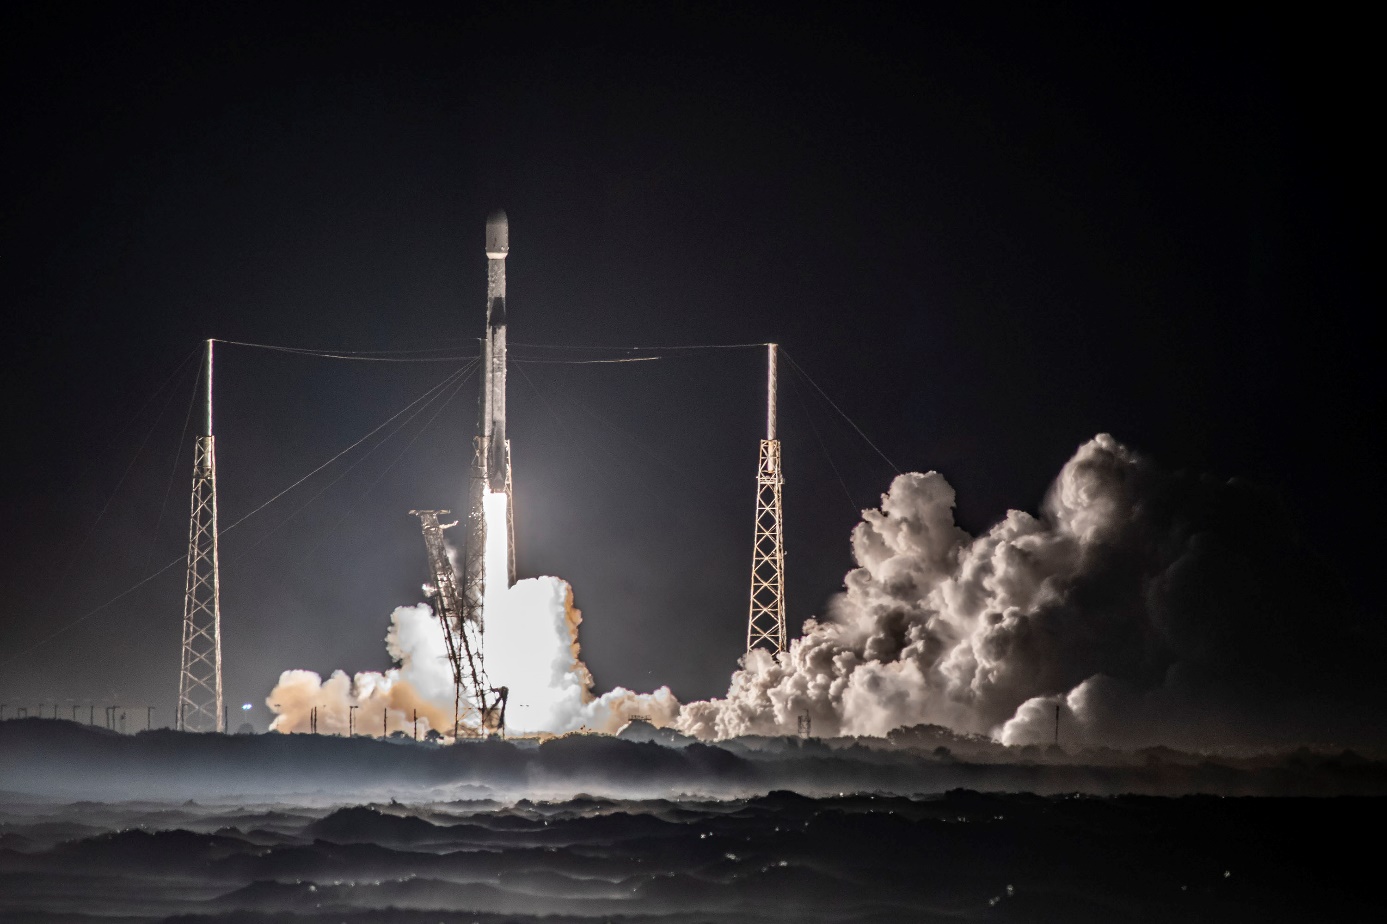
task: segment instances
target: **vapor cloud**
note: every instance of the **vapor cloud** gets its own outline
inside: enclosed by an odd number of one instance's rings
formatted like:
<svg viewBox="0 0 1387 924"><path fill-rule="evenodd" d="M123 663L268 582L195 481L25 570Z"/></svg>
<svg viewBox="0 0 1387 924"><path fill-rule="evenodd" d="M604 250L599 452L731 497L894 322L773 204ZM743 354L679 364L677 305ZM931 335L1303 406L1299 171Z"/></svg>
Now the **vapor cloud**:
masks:
<svg viewBox="0 0 1387 924"><path fill-rule="evenodd" d="M582 617L567 583L553 576L522 580L489 600L484 641L486 671L492 686L508 686L507 732L525 734L558 734L583 729L614 733L638 714L660 727L673 723L680 705L666 686L646 695L619 688L597 696L592 675L580 657L578 630ZM356 733L380 737L388 731L414 733L413 718L417 708L421 738L431 729L447 736L452 725L453 683L442 629L427 603L396 608L386 638L387 650L398 666L385 672L361 672L350 677L339 669L325 681L316 673L304 670L286 670L265 702L276 715L270 729L279 732L309 732L312 708L317 708L317 729L320 734L346 734L354 705Z"/></svg>
<svg viewBox="0 0 1387 924"><path fill-rule="evenodd" d="M1163 470L1106 434L1085 443L1059 473L1038 516L1014 510L984 535L972 538L953 522L954 490L938 472L901 474L852 533L855 568L823 621L810 620L780 659L753 651L733 676L727 698L684 705L679 729L703 738L795 733L799 716L809 714L815 735L880 735L899 727L928 722L1017 744L1050 742L1058 706L1063 743L1126 746L1158 744L1207 749L1303 742L1352 743L1378 735L1374 720L1384 698L1369 661L1370 640L1353 637L1347 601L1327 565L1305 548L1272 495L1243 483Z"/></svg>
<svg viewBox="0 0 1387 924"><path fill-rule="evenodd" d="M265 702L276 715L269 730L279 732L310 732L312 725L312 709L317 708L318 733L346 735L351 725L350 707L358 707L354 719L356 733L383 736L387 730L414 733L414 712L418 711L420 737L433 730L446 735L452 727L453 698L451 677L442 630L428 605L422 604L398 607L392 614L386 637L387 652L400 665L385 672L360 672L351 677L339 669L325 681L317 673L305 670L285 670Z"/></svg>
<svg viewBox="0 0 1387 924"><path fill-rule="evenodd" d="M553 577L520 580L506 591L497 608L487 615L485 641L487 670L493 682L506 684L510 691L506 725L511 731L560 733L584 728L614 734L635 715L645 716L658 727L673 723L680 705L666 686L648 694L639 694L619 687L600 696L593 694L594 679L580 656L578 633L583 616L573 603L573 591L566 581Z"/></svg>
<svg viewBox="0 0 1387 924"><path fill-rule="evenodd" d="M513 733L615 732L637 714L703 739L795 734L800 716L809 715L815 736L880 736L898 728L928 723L1013 744L1048 743L1058 727L1062 744L1128 747L1162 744L1195 751L1304 744L1381 745L1376 719L1387 703L1375 665L1382 639L1364 633L1331 569L1299 540L1275 496L1245 483L1165 470L1104 434L1081 446L1056 478L1037 516L1014 510L982 536L972 537L954 523L954 490L938 472L901 474L851 535L856 566L822 620L811 620L778 660L761 651L748 653L723 699L680 705L666 687L644 695L619 688L599 697L579 649L581 618L568 583L553 577L522 580L487 602L486 662L491 684L510 688L507 728ZM427 605L395 610L386 644L399 666L384 673L332 674L286 671L269 698L276 732L306 731L315 705L320 733L345 733L352 705L358 734L410 729L417 708L421 734L451 727L452 684L441 630Z"/></svg>

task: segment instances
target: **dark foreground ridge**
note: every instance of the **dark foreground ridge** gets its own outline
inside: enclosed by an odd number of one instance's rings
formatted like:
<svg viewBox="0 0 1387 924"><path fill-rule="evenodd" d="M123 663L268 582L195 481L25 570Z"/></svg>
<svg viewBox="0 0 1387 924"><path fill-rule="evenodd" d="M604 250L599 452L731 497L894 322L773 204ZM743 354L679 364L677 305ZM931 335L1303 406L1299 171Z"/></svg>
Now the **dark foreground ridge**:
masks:
<svg viewBox="0 0 1387 924"><path fill-rule="evenodd" d="M202 924L503 924L879 924L953 922L1367 921L1379 907L1377 853L1360 847L1387 823L1387 768L1353 755L1294 754L1218 761L1169 752L1010 751L924 727L872 742L745 739L708 747L636 728L633 737L661 737L665 743L593 736L438 747L402 740L146 733L127 737L62 721L21 719L0 727L0 919L10 924L198 922Z"/></svg>
<svg viewBox="0 0 1387 924"><path fill-rule="evenodd" d="M813 799L787 792L734 800L616 800L584 796L563 801L388 803L334 808L299 804L7 803L0 810L0 919L9 922L229 922L563 924L752 924L776 922L930 922L1367 921L1377 905L1377 853L1358 846L1387 821L1387 803L1379 799L1048 797L955 791L930 797L854 796Z"/></svg>
<svg viewBox="0 0 1387 924"><path fill-rule="evenodd" d="M273 734L236 736L155 731L126 736L61 720L26 719L0 722L0 790L42 798L111 800L251 797L272 799L313 794L328 799L565 798L581 792L619 798L660 798L684 795L731 799L783 789L814 797L844 793L935 794L958 788L998 792L1176 795L1387 796L1387 763L1352 754L1302 751L1248 758L1212 758L1156 749L1133 753L1002 748L959 740L945 747L937 734L906 734L887 739L827 742L792 739L740 739L715 745L682 742L680 746L595 735L566 736L543 743L491 740L445 747L411 740Z"/></svg>

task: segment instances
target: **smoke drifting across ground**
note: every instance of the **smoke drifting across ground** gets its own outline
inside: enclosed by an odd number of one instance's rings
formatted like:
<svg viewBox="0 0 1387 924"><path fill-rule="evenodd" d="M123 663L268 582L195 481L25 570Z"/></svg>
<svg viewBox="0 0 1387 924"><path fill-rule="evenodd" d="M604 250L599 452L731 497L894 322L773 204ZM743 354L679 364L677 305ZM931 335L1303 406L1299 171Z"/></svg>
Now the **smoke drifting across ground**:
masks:
<svg viewBox="0 0 1387 924"><path fill-rule="evenodd" d="M488 597L486 630L483 641L490 683L508 687L507 730L513 733L560 733L582 729L614 733L634 715L644 715L660 726L672 723L680 706L666 687L645 695L618 688L597 697L593 692L593 678L581 659L577 632L582 619L567 583L553 576L523 580ZM413 710L418 709L420 737L432 729L446 735L452 725L453 683L442 628L427 604L397 607L386 636L387 650L400 666L384 672L360 672L351 677L339 669L326 680L306 669L285 671L265 702L277 715L270 730L281 732L309 732L312 708L317 707L318 733L346 734L350 708L356 705L355 731L380 737L386 730L413 733Z"/></svg>
<svg viewBox="0 0 1387 924"><path fill-rule="evenodd" d="M646 695L618 689L597 698L577 645L580 615L567 582L551 577L526 580L487 598L486 658L492 684L510 687L507 727L516 732L616 731L637 713L701 739L793 734L807 713L818 736L878 736L923 722L1016 745L1050 742L1057 716L1065 745L1135 748L1154 744L1196 750L1282 747L1301 743L1376 747L1383 741L1375 720L1387 703L1374 663L1383 640L1366 636L1330 566L1304 546L1273 495L1245 483L1163 469L1105 434L1082 445L1056 478L1038 516L1014 510L982 536L971 537L954 523L954 490L938 472L901 474L851 535L857 567L845 578L846 589L779 659L759 650L746 656L725 698L680 706L666 687ZM308 671L287 671L269 698L277 731L308 731L308 709L318 705L319 732L346 732L348 707L358 704L357 731L406 730L417 707L423 731L450 727L452 687L440 628L426 605L396 609L386 643L400 666L384 673L334 674L325 682Z"/></svg>
<svg viewBox="0 0 1387 924"><path fill-rule="evenodd" d="M360 672L351 677L339 669L325 681L317 673L305 670L286 670L265 702L277 715L269 729L279 732L310 732L312 709L317 708L318 732L329 734L347 734L353 717L356 730L368 734L384 735L386 729L413 731L414 712L418 709L419 735L426 735L430 729L445 733L452 727L453 687L445 642L440 627L430 608L424 604L397 608L391 615L391 624L385 639L389 655L400 665L385 672ZM349 716L349 707L359 707L354 717Z"/></svg>
<svg viewBox="0 0 1387 924"><path fill-rule="evenodd" d="M793 733L799 716L809 714L817 735L883 735L891 729L926 722L1015 744L1048 742L1054 733L1057 706L1065 742L1126 747L1153 744L1202 749L1308 742L1372 743L1381 736L1374 723L1385 697L1369 661L1377 640L1354 637L1349 603L1328 566L1302 545L1273 496L1244 483L1163 470L1106 434L1084 444L1058 475L1038 517L1014 510L984 535L972 538L953 521L954 490L939 473L900 475L851 536L857 566L823 621L810 620L779 661L764 652L749 653L724 699L685 704L678 727L701 738Z"/></svg>

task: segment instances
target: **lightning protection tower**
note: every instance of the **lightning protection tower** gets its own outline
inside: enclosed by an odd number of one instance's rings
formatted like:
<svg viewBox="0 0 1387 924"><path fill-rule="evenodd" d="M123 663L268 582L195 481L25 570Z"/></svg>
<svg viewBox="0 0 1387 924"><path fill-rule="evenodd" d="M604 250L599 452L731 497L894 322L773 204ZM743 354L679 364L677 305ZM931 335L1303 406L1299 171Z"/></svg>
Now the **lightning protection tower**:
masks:
<svg viewBox="0 0 1387 924"><path fill-rule="evenodd" d="M195 445L184 605L182 656L176 726L181 731L225 731L224 720L220 628L216 473L212 410L213 340L206 343L205 388L205 434L197 437Z"/></svg>
<svg viewBox="0 0 1387 924"><path fill-rule="evenodd" d="M761 441L757 480L757 495L747 641L747 652L759 647L777 654L787 648L785 611L781 449L776 430L777 344L768 344L767 417L767 437Z"/></svg>

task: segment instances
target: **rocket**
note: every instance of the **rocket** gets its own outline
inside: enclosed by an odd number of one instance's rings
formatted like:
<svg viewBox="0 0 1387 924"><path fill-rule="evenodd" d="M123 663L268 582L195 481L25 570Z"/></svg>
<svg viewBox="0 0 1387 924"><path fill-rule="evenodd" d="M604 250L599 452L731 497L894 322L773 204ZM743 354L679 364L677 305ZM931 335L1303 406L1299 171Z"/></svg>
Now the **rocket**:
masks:
<svg viewBox="0 0 1387 924"><path fill-rule="evenodd" d="M461 572L462 591L460 600L461 620L483 626L487 584L505 589L515 582L514 522L510 450L506 425L506 367L507 363L506 260L508 253L508 221L504 212L497 210L486 221L485 247L488 263L485 337L482 346L478 428L474 443L468 502L467 528ZM501 530L505 533L506 574L488 573L487 549L489 532ZM497 494L506 495L504 519L488 523L487 500ZM500 571L499 562L493 562L492 572Z"/></svg>
<svg viewBox="0 0 1387 924"><path fill-rule="evenodd" d="M509 491L510 481L509 447L506 432L506 260L508 253L508 222L504 211L496 210L489 215L486 224L485 244L488 261L486 314L486 331L482 353L483 373L479 429L479 456L489 491Z"/></svg>

